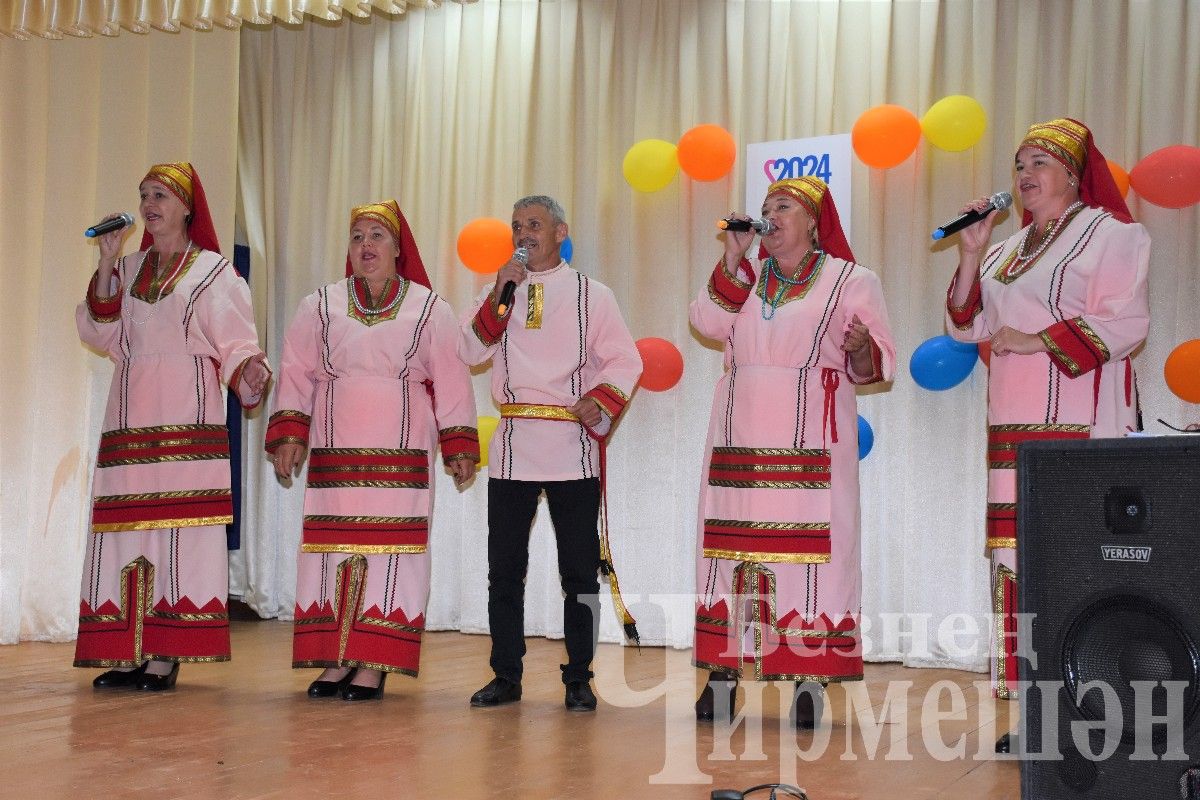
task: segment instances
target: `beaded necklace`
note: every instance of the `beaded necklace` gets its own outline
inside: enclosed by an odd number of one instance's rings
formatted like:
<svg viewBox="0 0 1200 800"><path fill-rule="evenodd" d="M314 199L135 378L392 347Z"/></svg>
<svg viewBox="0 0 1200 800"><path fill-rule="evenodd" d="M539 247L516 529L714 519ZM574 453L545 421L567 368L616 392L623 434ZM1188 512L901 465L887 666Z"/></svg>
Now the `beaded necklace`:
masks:
<svg viewBox="0 0 1200 800"><path fill-rule="evenodd" d="M352 301L357 311L364 316L377 316L390 311L396 307L403 298L403 293L398 291L393 299L386 306L378 308L365 308L359 298L355 286L351 285L350 292ZM379 296L380 300L387 296L392 280L389 276ZM364 280L360 282L370 304L372 299L369 286ZM352 281L356 283L361 280L356 276L352 276Z"/></svg>
<svg viewBox="0 0 1200 800"><path fill-rule="evenodd" d="M1047 230L1036 250L1031 254L1027 253L1036 226L1031 225L1024 238L1017 248L1016 261L1029 261L1034 260L1041 255L1049 245L1059 234L1063 230L1066 219L1084 205L1081 201L1076 201L1067 207L1049 230Z"/></svg>
<svg viewBox="0 0 1200 800"><path fill-rule="evenodd" d="M807 275L790 279L783 275L779 267L777 259L773 256L768 258L765 265L769 275L774 275L778 283L778 287L772 298L766 298L768 280L763 280L763 296L764 302L761 308L762 319L769 321L773 318L782 299L788 291L797 286L804 287L808 285L820 271L826 256L825 251L814 251L810 249L801 259L800 264L808 264Z"/></svg>

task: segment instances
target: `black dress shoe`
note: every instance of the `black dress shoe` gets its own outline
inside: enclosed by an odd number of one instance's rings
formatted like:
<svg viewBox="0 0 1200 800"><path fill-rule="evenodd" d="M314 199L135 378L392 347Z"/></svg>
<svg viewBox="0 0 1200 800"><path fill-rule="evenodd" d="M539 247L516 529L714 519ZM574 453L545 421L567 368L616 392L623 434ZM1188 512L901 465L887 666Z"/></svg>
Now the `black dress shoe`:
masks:
<svg viewBox="0 0 1200 800"><path fill-rule="evenodd" d="M171 671L165 675L157 675L146 673L141 675L137 683L138 690L153 691L164 691L174 688L180 667L179 662L175 662L172 666Z"/></svg>
<svg viewBox="0 0 1200 800"><path fill-rule="evenodd" d="M522 694L521 685L501 677L496 677L484 687L471 696L470 705L474 707L489 707L519 701Z"/></svg>
<svg viewBox="0 0 1200 800"><path fill-rule="evenodd" d="M737 685L737 679L730 680L716 677L714 673L710 678L695 704L696 718L698 722L713 722L716 716L716 709L717 691L721 692L723 697L727 697L727 719L732 722L734 715L734 708Z"/></svg>
<svg viewBox="0 0 1200 800"><path fill-rule="evenodd" d="M380 680L377 686L373 687L364 686L348 683L340 690L341 699L348 701L373 700L382 698L384 687L388 673L384 672L380 676Z"/></svg>
<svg viewBox="0 0 1200 800"><path fill-rule="evenodd" d="M110 670L102 673L94 679L92 685L97 688L112 688L135 687L146 668L147 662L143 662L141 665L131 670Z"/></svg>
<svg viewBox="0 0 1200 800"><path fill-rule="evenodd" d="M824 685L813 682L796 682L791 717L794 727L801 730L810 730L815 729L823 714L825 695Z"/></svg>
<svg viewBox="0 0 1200 800"><path fill-rule="evenodd" d="M311 698L326 698L336 696L350 683L355 673L355 669L349 669L345 675L339 680L335 681L321 680L319 679L311 682L307 690L307 695Z"/></svg>
<svg viewBox="0 0 1200 800"><path fill-rule="evenodd" d="M1019 746L1018 734L1006 732L995 742L995 752L998 754L1009 754L1018 750Z"/></svg>
<svg viewBox="0 0 1200 800"><path fill-rule="evenodd" d="M565 706L570 711L578 711L583 712L596 710L597 700L587 681L573 681L566 684L565 693Z"/></svg>

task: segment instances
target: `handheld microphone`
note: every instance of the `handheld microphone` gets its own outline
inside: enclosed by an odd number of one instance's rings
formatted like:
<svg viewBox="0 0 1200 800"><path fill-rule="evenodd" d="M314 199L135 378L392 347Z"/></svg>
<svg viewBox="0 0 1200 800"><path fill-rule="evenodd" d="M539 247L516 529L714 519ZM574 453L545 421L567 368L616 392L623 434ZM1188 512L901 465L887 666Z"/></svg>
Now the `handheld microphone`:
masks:
<svg viewBox="0 0 1200 800"><path fill-rule="evenodd" d="M770 221L766 219L744 220L733 218L725 218L717 221L718 229L736 232L745 232L752 229L762 236L767 236L775 230L774 224Z"/></svg>
<svg viewBox="0 0 1200 800"><path fill-rule="evenodd" d="M985 218L994 211L1006 209L1011 206L1013 199L1011 194L1007 192L999 192L991 196L989 206L981 211L972 209L938 228L932 234L932 239L936 241L953 234L968 226L973 224Z"/></svg>
<svg viewBox="0 0 1200 800"><path fill-rule="evenodd" d="M497 309L499 317L505 317L512 304L516 288L516 283L510 280L506 282L502 290ZM522 247L518 247L514 252L512 258L524 265L528 265L528 252L526 248Z"/></svg>
<svg viewBox="0 0 1200 800"><path fill-rule="evenodd" d="M87 238L94 238L106 234L110 232L119 230L134 224L134 217L127 212L123 212L117 216L99 223L87 229L84 234Z"/></svg>

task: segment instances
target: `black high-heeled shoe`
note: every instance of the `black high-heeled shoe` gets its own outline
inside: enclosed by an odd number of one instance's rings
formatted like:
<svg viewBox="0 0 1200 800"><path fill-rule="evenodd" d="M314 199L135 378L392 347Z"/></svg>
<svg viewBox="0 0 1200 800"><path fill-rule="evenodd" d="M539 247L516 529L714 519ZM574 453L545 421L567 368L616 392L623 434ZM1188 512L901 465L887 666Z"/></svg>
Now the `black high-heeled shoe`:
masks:
<svg viewBox="0 0 1200 800"><path fill-rule="evenodd" d="M825 703L825 688L823 684L812 682L796 682L791 713L791 719L795 728L803 730L811 730L815 728L822 717Z"/></svg>
<svg viewBox="0 0 1200 800"><path fill-rule="evenodd" d="M380 678L379 684L374 687L361 686L349 683L341 689L340 695L343 700L350 701L369 700L380 699L384 691L384 687L388 673L382 672Z"/></svg>
<svg viewBox="0 0 1200 800"><path fill-rule="evenodd" d="M143 662L141 665L131 670L110 670L100 674L91 682L94 688L117 688L136 687L138 681L145 671L148 662Z"/></svg>
<svg viewBox="0 0 1200 800"><path fill-rule="evenodd" d="M311 698L326 698L338 695L349 684L353 677L356 670L351 667L341 679L336 681L322 680L319 679L311 682L307 690L307 695Z"/></svg>
<svg viewBox="0 0 1200 800"><path fill-rule="evenodd" d="M698 722L713 722L716 716L717 690L722 691L722 700L727 700L726 714L730 722L734 716L734 706L738 682L736 678L717 677L723 673L713 672L695 704L696 718Z"/></svg>
<svg viewBox="0 0 1200 800"><path fill-rule="evenodd" d="M171 689L175 686L180 667L180 662L174 662L170 671L165 675L158 675L147 673L142 674L137 682L137 688L140 690L151 691L163 691Z"/></svg>

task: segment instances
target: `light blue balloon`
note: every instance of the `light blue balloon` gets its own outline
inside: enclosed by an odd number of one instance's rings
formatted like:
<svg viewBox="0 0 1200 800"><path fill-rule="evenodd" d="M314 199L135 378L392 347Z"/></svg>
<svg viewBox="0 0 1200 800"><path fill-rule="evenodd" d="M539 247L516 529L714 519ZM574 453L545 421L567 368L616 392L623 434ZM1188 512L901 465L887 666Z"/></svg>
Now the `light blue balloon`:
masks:
<svg viewBox="0 0 1200 800"><path fill-rule="evenodd" d="M573 244L569 235L560 245L560 254L561 258L569 263L571 262L573 254Z"/></svg>
<svg viewBox="0 0 1200 800"><path fill-rule="evenodd" d="M978 358L978 347L973 343L958 342L945 334L927 339L912 354L909 365L910 373L917 384L926 389L934 391L941 391L957 385L969 376Z"/></svg>
<svg viewBox="0 0 1200 800"><path fill-rule="evenodd" d="M858 414L858 457L861 462L872 450L874 442L874 436L872 427L866 419L862 416Z"/></svg>

